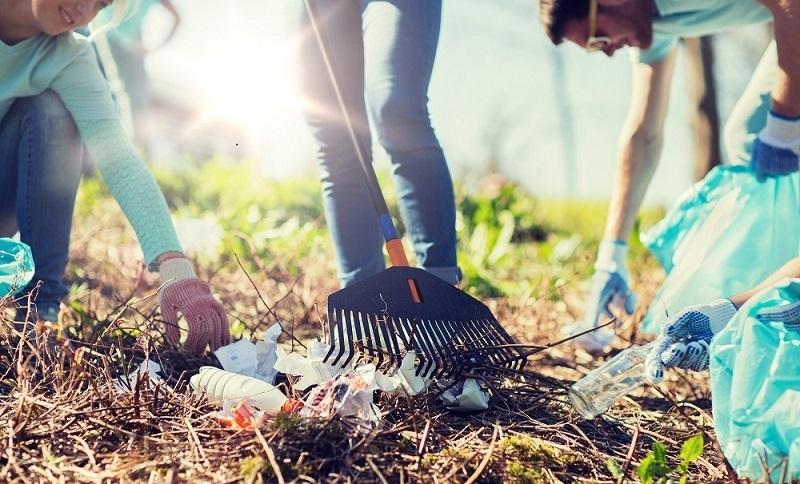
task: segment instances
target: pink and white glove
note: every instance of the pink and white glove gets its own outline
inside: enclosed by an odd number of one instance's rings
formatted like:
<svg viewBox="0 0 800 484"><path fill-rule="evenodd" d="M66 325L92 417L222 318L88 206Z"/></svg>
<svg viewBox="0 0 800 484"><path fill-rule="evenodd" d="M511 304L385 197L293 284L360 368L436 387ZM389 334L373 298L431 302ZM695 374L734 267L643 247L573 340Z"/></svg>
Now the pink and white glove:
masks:
<svg viewBox="0 0 800 484"><path fill-rule="evenodd" d="M166 336L170 342L177 345L180 341L179 314L185 318L188 326L188 332L184 347L186 351L196 354L201 353L209 343L214 350L229 343L230 339L228 321L221 303L214 298L208 284L198 279L191 262L185 258L169 258L160 264L159 269L162 285L159 291L159 301L166 327Z"/></svg>

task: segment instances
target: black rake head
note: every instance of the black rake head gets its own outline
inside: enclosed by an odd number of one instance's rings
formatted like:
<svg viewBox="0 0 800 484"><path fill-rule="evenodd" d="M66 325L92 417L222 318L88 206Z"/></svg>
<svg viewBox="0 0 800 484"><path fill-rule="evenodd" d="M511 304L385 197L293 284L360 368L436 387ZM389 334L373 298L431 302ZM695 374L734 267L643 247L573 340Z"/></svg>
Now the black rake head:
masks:
<svg viewBox="0 0 800 484"><path fill-rule="evenodd" d="M467 372L482 374L520 370L526 362L527 353L521 350L484 304L464 292L422 269L407 267L392 267L384 271L336 292L328 296L328 320L330 349L325 358L327 363L337 366L347 366L358 354L375 360L379 368L398 368L408 350L414 350L418 359L417 374L429 378L455 377ZM412 294L412 285L418 297Z"/></svg>

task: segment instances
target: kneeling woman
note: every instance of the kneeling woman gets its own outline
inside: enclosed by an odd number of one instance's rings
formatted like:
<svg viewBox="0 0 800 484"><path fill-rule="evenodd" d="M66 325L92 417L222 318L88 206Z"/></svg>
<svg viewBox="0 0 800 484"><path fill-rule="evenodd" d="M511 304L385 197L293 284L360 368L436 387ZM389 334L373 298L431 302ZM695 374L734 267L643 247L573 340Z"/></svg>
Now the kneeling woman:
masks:
<svg viewBox="0 0 800 484"><path fill-rule="evenodd" d="M209 285L197 278L192 264L183 256L163 195L132 144L120 120L106 82L99 69L89 40L72 32L86 26L102 8L117 8L116 18L122 18L126 0L0 0L0 183L0 236L7 236L19 229L21 240L31 247L37 269L31 287L41 283L35 302L39 319L56 320L60 301L67 293L63 278L67 262L74 203L80 177L84 145L92 157L104 180L136 232L150 270L159 270L162 281L159 298L168 338L176 343L179 338L178 313L182 313L190 327L185 346L188 351L199 352L209 344L215 348L229 340L227 320L221 304L212 296Z"/></svg>

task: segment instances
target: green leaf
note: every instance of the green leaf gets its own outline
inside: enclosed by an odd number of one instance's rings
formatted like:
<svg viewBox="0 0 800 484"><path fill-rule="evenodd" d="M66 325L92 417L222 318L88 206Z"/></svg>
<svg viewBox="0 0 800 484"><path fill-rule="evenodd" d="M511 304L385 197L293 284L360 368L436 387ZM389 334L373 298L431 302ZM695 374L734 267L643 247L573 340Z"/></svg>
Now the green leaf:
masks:
<svg viewBox="0 0 800 484"><path fill-rule="evenodd" d="M654 457L655 463L660 464L666 464L667 462L666 451L666 447L662 443L658 442L654 442L653 447L652 446Z"/></svg>
<svg viewBox="0 0 800 484"><path fill-rule="evenodd" d="M688 439L683 445L680 452L680 457L682 462L690 463L695 461L702 455L704 444L704 440L702 434L698 434Z"/></svg>
<svg viewBox="0 0 800 484"><path fill-rule="evenodd" d="M687 484L688 480L688 476L685 474L684 474L680 477L679 484Z"/></svg>
<svg viewBox="0 0 800 484"><path fill-rule="evenodd" d="M614 478L618 478L622 477L622 470L620 467L618 462L614 459L609 458L606 462L606 466L609 471Z"/></svg>
<svg viewBox="0 0 800 484"><path fill-rule="evenodd" d="M649 452L646 457L641 460L636 470L636 473L642 483L643 484L651 484L653 480L653 466L655 458L653 453Z"/></svg>

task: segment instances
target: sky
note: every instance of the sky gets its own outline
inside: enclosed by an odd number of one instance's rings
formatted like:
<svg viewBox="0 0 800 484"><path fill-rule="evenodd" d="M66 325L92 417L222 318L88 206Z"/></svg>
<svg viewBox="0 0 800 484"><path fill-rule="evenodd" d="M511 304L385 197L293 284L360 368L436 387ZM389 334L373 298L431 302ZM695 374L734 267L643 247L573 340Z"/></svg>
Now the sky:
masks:
<svg viewBox="0 0 800 484"><path fill-rule="evenodd" d="M612 188L617 140L629 103L630 65L624 50L610 59L601 53L589 54L574 46L553 47L545 36L537 17L536 0L444 0L441 36L429 92L432 121L455 178L468 183L485 175L490 157L496 161L499 171L541 196L608 199ZM181 28L171 43L148 57L147 68L160 90L201 106L208 114L246 127L248 156L255 159L265 175L277 177L300 174L314 169L314 145L301 119L293 48L301 2L294 0L228 0L222 4L208 0L176 0L183 17ZM661 162L647 197L647 204L669 204L691 185L691 144L684 64L680 58L674 80ZM747 30L717 40L719 85L722 120L732 108L757 59L757 51L750 52L759 35ZM155 8L146 20L145 41L155 43L168 25L167 15ZM376 143L379 167L386 158Z"/></svg>

